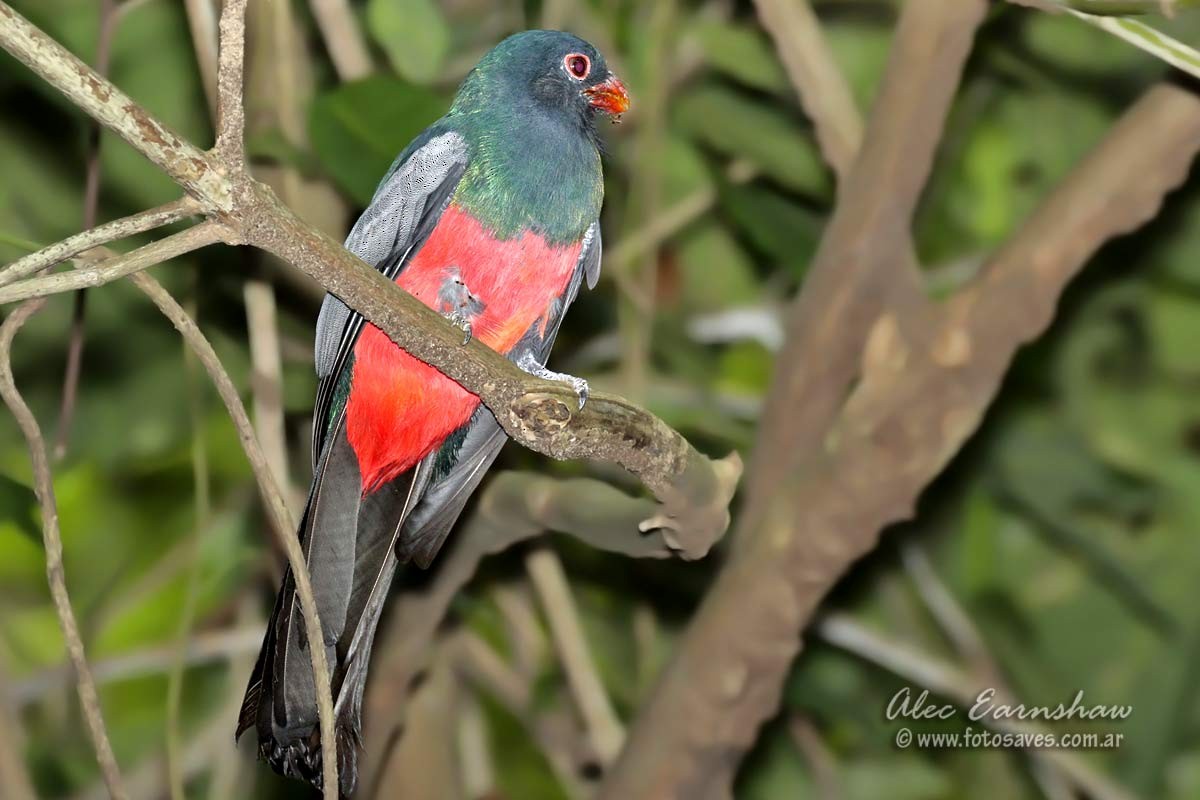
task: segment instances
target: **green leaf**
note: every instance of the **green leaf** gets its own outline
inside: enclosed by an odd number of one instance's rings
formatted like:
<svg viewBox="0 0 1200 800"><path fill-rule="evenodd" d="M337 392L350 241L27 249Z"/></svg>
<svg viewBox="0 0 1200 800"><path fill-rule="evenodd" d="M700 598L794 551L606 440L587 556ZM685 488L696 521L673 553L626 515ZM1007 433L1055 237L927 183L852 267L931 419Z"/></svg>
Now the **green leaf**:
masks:
<svg viewBox="0 0 1200 800"><path fill-rule="evenodd" d="M373 76L356 82L345 84L319 96L313 105L309 123L309 133L313 150L318 160L339 186L349 193L356 202L365 205L393 161L409 142L443 112L445 104L438 96L423 88L386 76Z"/></svg>
<svg viewBox="0 0 1200 800"><path fill-rule="evenodd" d="M770 42L757 28L718 21L705 20L696 24L694 31L704 52L705 59L715 69L750 87L773 92L785 91L788 87L788 80Z"/></svg>
<svg viewBox="0 0 1200 800"><path fill-rule="evenodd" d="M706 85L683 94L677 102L675 118L678 126L701 142L726 155L746 158L775 180L789 188L817 195L823 194L829 189L830 181L823 162L810 135L793 117L738 91L715 85Z"/></svg>
<svg viewBox="0 0 1200 800"><path fill-rule="evenodd" d="M812 212L782 193L774 191L763 185L727 185L721 192L722 207L753 244L778 263L789 268L794 274L801 274L813 256L822 227L822 221Z"/></svg>
<svg viewBox="0 0 1200 800"><path fill-rule="evenodd" d="M414 82L428 83L438 76L450 46L450 30L437 4L431 0L369 0L367 8L367 26L373 37L386 53L391 64L398 74Z"/></svg>
<svg viewBox="0 0 1200 800"><path fill-rule="evenodd" d="M712 222L695 226L689 236L680 243L678 256L681 267L681 281L685 306L689 311L719 309L742 303L751 303L760 295L760 287L755 275L753 263L725 228Z"/></svg>

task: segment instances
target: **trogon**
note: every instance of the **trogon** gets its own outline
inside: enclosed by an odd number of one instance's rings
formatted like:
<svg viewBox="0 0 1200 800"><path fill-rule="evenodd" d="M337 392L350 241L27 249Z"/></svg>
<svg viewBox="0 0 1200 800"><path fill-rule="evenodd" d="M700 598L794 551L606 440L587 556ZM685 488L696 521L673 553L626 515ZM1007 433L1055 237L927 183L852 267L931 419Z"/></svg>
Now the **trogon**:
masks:
<svg viewBox="0 0 1200 800"><path fill-rule="evenodd" d="M531 374L569 382L584 403L588 388L584 380L548 371L544 366L564 315L583 283L594 287L600 269L603 184L597 121L604 115L618 115L629 108L628 92L593 46L570 34L554 31L528 31L511 36L487 53L461 84L449 112L422 133L396 158L344 245L420 300ZM315 363L319 383L314 412L313 479L298 532L310 572L331 676L341 793L350 796L355 786L364 688L376 626L398 564L428 567L507 436L475 394L402 350L335 296L327 295L317 321ZM310 653L291 571L284 578L242 706L237 735L255 727L261 756L279 773L321 784L321 747Z"/></svg>

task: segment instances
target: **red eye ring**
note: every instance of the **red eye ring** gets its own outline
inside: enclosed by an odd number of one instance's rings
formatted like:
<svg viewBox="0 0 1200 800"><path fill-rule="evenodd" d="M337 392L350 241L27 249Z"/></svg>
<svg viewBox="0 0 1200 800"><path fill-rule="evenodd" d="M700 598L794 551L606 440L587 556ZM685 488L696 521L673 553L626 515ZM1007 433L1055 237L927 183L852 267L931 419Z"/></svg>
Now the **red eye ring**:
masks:
<svg viewBox="0 0 1200 800"><path fill-rule="evenodd" d="M586 54L578 53L570 53L564 57L564 67L568 74L573 78L581 81L585 79L590 72L591 64L590 59Z"/></svg>

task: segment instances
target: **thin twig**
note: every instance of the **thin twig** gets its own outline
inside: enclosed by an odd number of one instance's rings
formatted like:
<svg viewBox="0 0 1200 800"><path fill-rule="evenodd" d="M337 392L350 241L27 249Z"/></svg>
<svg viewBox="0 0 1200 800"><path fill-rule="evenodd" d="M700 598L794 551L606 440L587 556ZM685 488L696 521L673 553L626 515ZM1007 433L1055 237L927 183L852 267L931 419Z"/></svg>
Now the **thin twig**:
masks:
<svg viewBox="0 0 1200 800"><path fill-rule="evenodd" d="M189 666L200 665L258 652L264 632L260 625L197 634L189 639L183 654L184 662ZM177 655L177 649L172 645L151 647L96 661L91 666L94 679L100 685L134 679L150 675L158 675L168 671ZM71 674L65 667L42 671L12 684L11 696L18 705L27 705L57 691L70 682Z"/></svg>
<svg viewBox="0 0 1200 800"><path fill-rule="evenodd" d="M539 712L533 708L534 690L534 676L521 676L490 645L475 633L463 630L449 637L439 649L448 650L458 671L477 689L489 695L522 723L530 737L538 746L558 778L562 791L572 800L591 796L580 778L585 766L594 765L592 746L584 739L570 715L555 711Z"/></svg>
<svg viewBox="0 0 1200 800"><path fill-rule="evenodd" d="M788 731L794 744L806 761L816 787L816 793L819 800L840 800L844 797L835 756L823 740L819 731L811 719L796 711L788 718Z"/></svg>
<svg viewBox="0 0 1200 800"><path fill-rule="evenodd" d="M310 6L335 70L342 81L352 81L366 76L373 71L372 61L361 29L347 0L310 0Z"/></svg>
<svg viewBox="0 0 1200 800"><path fill-rule="evenodd" d="M23 733L19 718L19 713L8 691L9 684L5 670L0 664L0 796L10 800L36 800L34 785L23 752Z"/></svg>
<svg viewBox="0 0 1200 800"><path fill-rule="evenodd" d="M56 461L65 457L77 397L86 333L87 290L83 289L75 293L72 317L68 336L67 357L65 365L57 430L53 452ZM83 227L86 231L95 227L98 211L101 176L101 126L94 120L88 128L88 154L84 193ZM100 22L94 69L99 75L106 76L108 72L112 41L119 19L116 0L101 0Z"/></svg>
<svg viewBox="0 0 1200 800"><path fill-rule="evenodd" d="M611 265L601 274L612 276L629 299L645 307L646 301L624 276L631 264L662 245L713 208L719 198L717 190L711 186L702 188L686 196L654 216L638 228L623 235L618 243L605 253L606 264ZM735 184L746 183L758 175L758 169L748 162L737 160L730 163L725 172L725 179Z"/></svg>
<svg viewBox="0 0 1200 800"><path fill-rule="evenodd" d="M291 505L295 499L290 484L283 403L282 369L277 322L274 290L270 284L261 280L246 280L243 288L252 368L251 381L255 428L271 468Z"/></svg>
<svg viewBox="0 0 1200 800"><path fill-rule="evenodd" d="M1011 703L1014 695L999 665L989 651L983 637L965 610L942 581L922 548L913 541L904 541L901 546L901 562L923 603L968 666L969 672L977 684L993 687L999 702ZM1053 763L1045 760L1041 751L1034 750L1030 752L1035 779L1049 800L1073 797L1067 781L1058 771Z"/></svg>
<svg viewBox="0 0 1200 800"><path fill-rule="evenodd" d="M495 769L487 722L478 699L472 692L462 692L457 707L458 712L457 741L464 796L469 800L480 800L492 796L496 787Z"/></svg>
<svg viewBox="0 0 1200 800"><path fill-rule="evenodd" d="M504 472L492 477L475 504L475 512L460 524L436 563L436 574L430 586L420 590L399 590L388 629L377 638L392 643L378 652L376 673L389 676L388 681L378 681L369 686L365 701L366 739L386 742L402 721L407 689L413 677L426 665L437 632L460 589L472 578L483 558L550 530L567 533L596 548L635 557L662 558L670 554L670 547L659 530L641 534L636 523L654 508L653 501L628 496L607 483L586 479L559 480L531 473ZM362 774L369 776L378 774L385 753L375 750L366 752ZM526 675L525 661L516 662ZM541 650L539 643L529 649ZM368 776L363 785L372 785Z"/></svg>
<svg viewBox="0 0 1200 800"><path fill-rule="evenodd" d="M662 190L661 144L664 136L669 76L675 43L676 0L660 0L640 7L645 19L647 46L643 103L644 109L633 141L635 158L631 196L625 212L624 230L629 230L658 215ZM636 400L642 400L645 391L651 353L651 344L659 262L657 248L649 248L641 259L615 263L609 267L624 290L618 304L617 332L622 344L620 368L623 392Z"/></svg>
<svg viewBox="0 0 1200 800"><path fill-rule="evenodd" d="M215 120L218 101L217 74L218 56L218 25L213 0L185 0L185 7L193 44L202 84L209 109Z"/></svg>
<svg viewBox="0 0 1200 800"><path fill-rule="evenodd" d="M94 265L71 271L33 278L0 288L0 304L9 303L71 291L81 288L100 286L200 248L221 241L226 232L218 223L202 222L190 228L124 254L106 259Z"/></svg>
<svg viewBox="0 0 1200 800"><path fill-rule="evenodd" d="M577 708L585 724L590 739L602 764L606 766L615 758L624 740L624 731L601 680L581 625L577 609L562 564L553 550L542 546L530 552L525 561L526 570L546 616L556 650Z"/></svg>
<svg viewBox="0 0 1200 800"><path fill-rule="evenodd" d="M38 423L18 391L12 371L11 350L14 337L27 320L45 304L43 300L34 300L24 304L10 314L0 328L0 395L15 418L27 443L33 468L36 494L41 508L43 537L48 581L53 601L76 677L77 689L88 732L93 744L106 786L113 800L127 800L120 773L106 730L95 684L91 674L66 585L62 546L52 477L45 445Z"/></svg>
<svg viewBox="0 0 1200 800"><path fill-rule="evenodd" d="M199 212L199 206L190 198L183 198L159 207L118 219L79 233L34 252L6 266L0 273L0 287L14 283L102 245L173 223Z"/></svg>
<svg viewBox="0 0 1200 800"><path fill-rule="evenodd" d="M238 392L211 345L195 323L162 286L144 272L131 275L130 280L152 300L182 335L208 373L236 429L272 521L272 528L287 557L295 583L309 641L322 641L321 627L307 566L286 501L259 442ZM320 721L325 800L338 800L336 743L329 671L323 648L313 647L310 651Z"/></svg>
<svg viewBox="0 0 1200 800"><path fill-rule="evenodd" d="M251 671L260 648L262 625L262 620L258 602L253 593L246 592L238 602L236 624L238 628L250 628L259 632L259 636L251 647L245 650L230 653L228 663L227 698L218 717L224 732L223 736L215 737L210 756L211 770L209 774L208 800L225 800L235 796L240 776L248 761L242 758L236 750L229 747L228 731L236 726L243 698L243 685L240 678Z"/></svg>
<svg viewBox="0 0 1200 800"><path fill-rule="evenodd" d="M900 548L902 564L923 603L955 646L960 655L977 671L990 680L997 680L999 676L984 640L967 614L938 576L923 549L913 542L904 542Z"/></svg>
<svg viewBox="0 0 1200 800"><path fill-rule="evenodd" d="M245 15L247 0L224 0L219 26L218 90L216 154L225 167L232 170L244 169L245 164L244 134L245 128L245 110L243 100L245 39Z"/></svg>
<svg viewBox="0 0 1200 800"><path fill-rule="evenodd" d="M196 386L196 367L194 355L185 343L183 347L184 370L192 437L191 457L194 489L194 517L188 545L189 565L183 604L178 623L175 657L168 674L166 714L166 746L168 783L172 800L186 800L182 750L181 711L188 641L195 621L201 578L201 540L211 516L210 485L205 431L204 394L202 387ZM192 304L194 316L196 290L199 282L193 281Z"/></svg>
<svg viewBox="0 0 1200 800"><path fill-rule="evenodd" d="M819 22L807 0L755 0L755 5L764 28L769 32L791 81L796 88L806 111L813 122L819 145L826 159L841 179L845 179L863 138L863 123L847 82L841 72L821 31Z"/></svg>

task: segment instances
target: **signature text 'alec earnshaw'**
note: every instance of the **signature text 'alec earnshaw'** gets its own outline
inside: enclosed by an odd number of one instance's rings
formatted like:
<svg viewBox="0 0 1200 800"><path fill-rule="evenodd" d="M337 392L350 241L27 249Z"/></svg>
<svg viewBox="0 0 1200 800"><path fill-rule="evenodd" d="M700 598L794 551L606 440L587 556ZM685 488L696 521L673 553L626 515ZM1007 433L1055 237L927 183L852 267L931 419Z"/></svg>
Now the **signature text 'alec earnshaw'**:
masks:
<svg viewBox="0 0 1200 800"><path fill-rule="evenodd" d="M1124 720L1132 714L1132 706L1085 705L1083 690L1077 691L1069 704L1060 703L1054 706L1044 706L1000 703L995 701L995 688L986 688L977 695L974 704L968 709L968 718L973 721L1032 720L1060 721L1065 720ZM899 719L918 720L944 720L952 718L958 713L958 707L952 704L940 704L930 701L928 689L913 697L911 687L904 687L893 695L885 711L886 718L891 721Z"/></svg>

